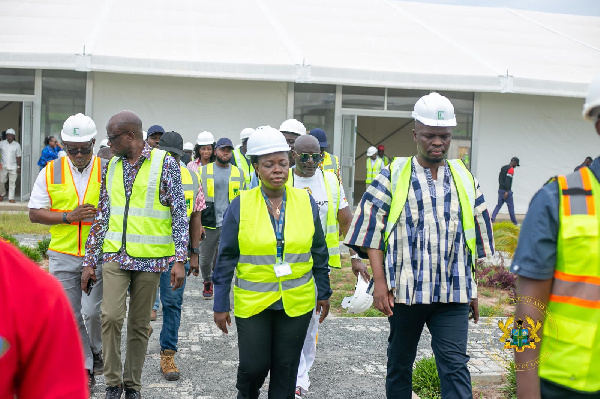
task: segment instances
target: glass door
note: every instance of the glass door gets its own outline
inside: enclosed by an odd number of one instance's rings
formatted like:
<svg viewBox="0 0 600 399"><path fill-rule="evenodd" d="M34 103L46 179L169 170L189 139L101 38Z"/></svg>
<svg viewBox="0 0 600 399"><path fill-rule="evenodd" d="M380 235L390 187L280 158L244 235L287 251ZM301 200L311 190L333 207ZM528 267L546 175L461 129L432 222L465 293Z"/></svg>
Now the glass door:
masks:
<svg viewBox="0 0 600 399"><path fill-rule="evenodd" d="M32 150L32 137L33 133L32 129L33 125L33 107L32 102L26 101L22 103L21 140L22 151L21 168L21 185L20 189L21 195L21 201L28 201L29 199L33 183L32 178L33 169ZM37 173L34 174L37 178Z"/></svg>
<svg viewBox="0 0 600 399"><path fill-rule="evenodd" d="M342 115L342 136L341 157L340 161L341 165L341 169L342 181L348 202L353 208L354 188L355 164L356 132L357 119L356 115Z"/></svg>

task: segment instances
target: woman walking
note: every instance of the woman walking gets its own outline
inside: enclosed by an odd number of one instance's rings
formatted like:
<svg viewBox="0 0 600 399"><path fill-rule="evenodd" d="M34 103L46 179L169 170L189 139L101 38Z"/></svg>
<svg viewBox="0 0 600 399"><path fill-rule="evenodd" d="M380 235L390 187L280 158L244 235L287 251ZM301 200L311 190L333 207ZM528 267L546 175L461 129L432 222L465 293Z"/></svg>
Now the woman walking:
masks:
<svg viewBox="0 0 600 399"><path fill-rule="evenodd" d="M188 170L193 171L199 173L200 168L210 163L214 162L216 158L215 153L215 142L214 137L211 132L204 131L198 134L197 143L194 148L194 159L187 164Z"/></svg>
<svg viewBox="0 0 600 399"><path fill-rule="evenodd" d="M44 139L45 148L42 151L40 158L37 164L40 168L40 170L44 168L48 162L59 158L59 153L62 149L57 139L53 136L50 136Z"/></svg>
<svg viewBox="0 0 600 399"><path fill-rule="evenodd" d="M297 373L301 351L316 300L316 309L322 323L329 311L329 298L331 294L328 272L328 252L316 204L306 191L286 186L289 168L288 146L284 136L276 129L266 127L258 129L249 139L247 148L254 168L262 183L260 187L242 192L231 203L224 217L218 258L213 277L214 289L214 321L225 334L231 325L229 295L231 283L235 271L234 308L238 336L239 362L237 380L238 398L257 399L266 376L270 372L269 398L294 398Z"/></svg>

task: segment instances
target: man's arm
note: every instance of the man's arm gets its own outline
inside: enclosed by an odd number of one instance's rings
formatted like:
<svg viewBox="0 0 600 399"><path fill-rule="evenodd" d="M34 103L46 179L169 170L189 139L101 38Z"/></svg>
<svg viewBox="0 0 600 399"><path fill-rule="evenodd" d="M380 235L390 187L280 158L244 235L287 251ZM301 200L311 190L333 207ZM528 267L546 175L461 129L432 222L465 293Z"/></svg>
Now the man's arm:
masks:
<svg viewBox="0 0 600 399"><path fill-rule="evenodd" d="M338 210L337 218L343 238L346 235L350 227L352 220L352 215L350 211L349 206ZM351 258L351 264L353 273L358 277L359 273L363 278L367 283L370 279L370 277L367 266L359 259ZM349 248L350 255L352 256L358 253L351 248Z"/></svg>

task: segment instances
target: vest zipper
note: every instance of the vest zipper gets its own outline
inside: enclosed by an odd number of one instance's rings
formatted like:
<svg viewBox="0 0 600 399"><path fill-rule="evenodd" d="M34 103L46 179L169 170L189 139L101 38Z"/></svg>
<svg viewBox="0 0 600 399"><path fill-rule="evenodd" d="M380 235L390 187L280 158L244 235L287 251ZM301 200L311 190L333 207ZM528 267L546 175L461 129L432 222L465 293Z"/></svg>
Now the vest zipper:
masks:
<svg viewBox="0 0 600 399"><path fill-rule="evenodd" d="M126 201L124 213L123 227L122 240L122 244L121 249L124 249L126 253L126 236L127 224L128 212L130 200L130 195L128 198L126 195Z"/></svg>

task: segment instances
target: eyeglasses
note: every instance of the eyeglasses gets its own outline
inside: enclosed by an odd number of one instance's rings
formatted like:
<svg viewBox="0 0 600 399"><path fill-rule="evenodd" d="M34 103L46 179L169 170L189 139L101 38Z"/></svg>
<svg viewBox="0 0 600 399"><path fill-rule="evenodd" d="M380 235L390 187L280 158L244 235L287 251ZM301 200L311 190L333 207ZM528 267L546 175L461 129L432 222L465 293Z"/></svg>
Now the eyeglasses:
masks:
<svg viewBox="0 0 600 399"><path fill-rule="evenodd" d="M71 155L75 156L79 154L77 153L81 153L83 155L89 155L92 151L92 147L90 146L91 147L73 148L67 148L67 152Z"/></svg>
<svg viewBox="0 0 600 399"><path fill-rule="evenodd" d="M133 131L127 131L113 136L112 137L107 135L107 142L109 143L114 142L114 140L118 138L118 137L131 132Z"/></svg>
<svg viewBox="0 0 600 399"><path fill-rule="evenodd" d="M314 163L318 163L321 161L322 157L320 153L315 153L311 154L307 153L300 153L302 154L298 154L301 162L304 163L308 162L309 158L313 158L312 159Z"/></svg>

